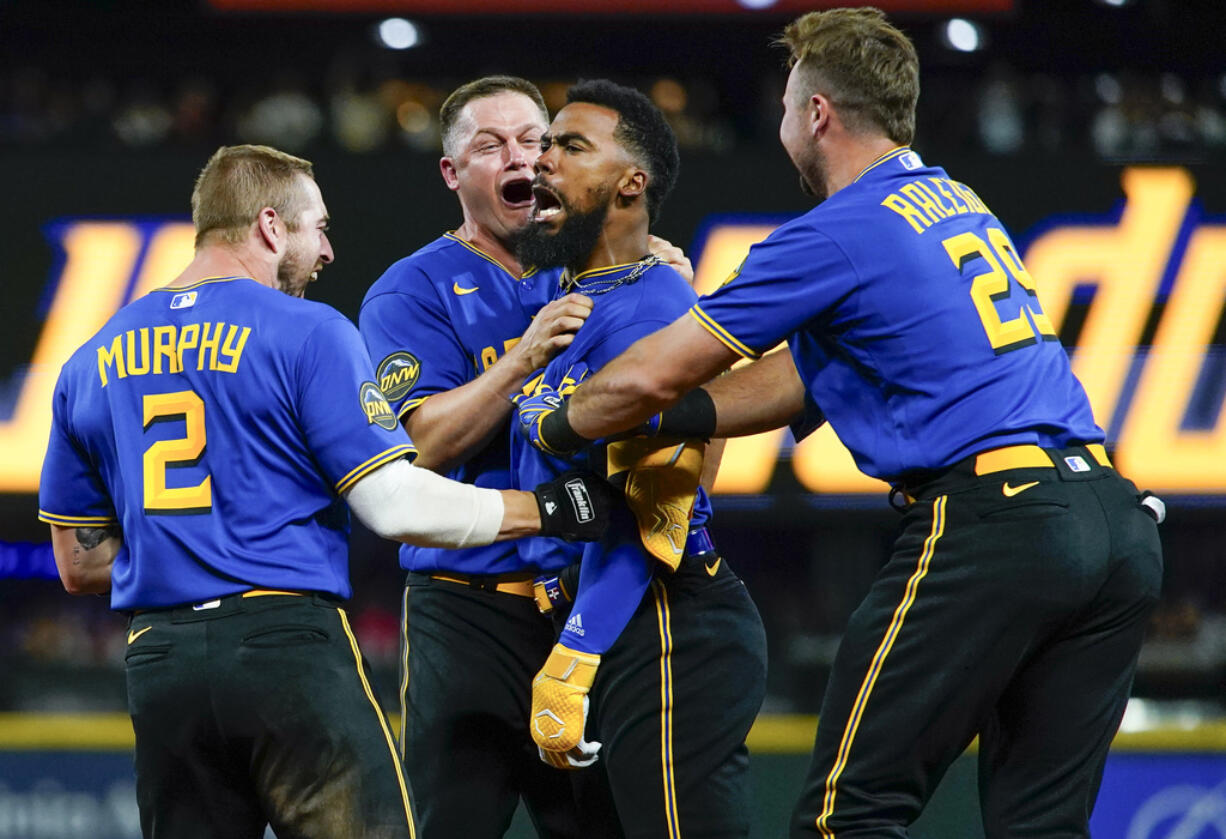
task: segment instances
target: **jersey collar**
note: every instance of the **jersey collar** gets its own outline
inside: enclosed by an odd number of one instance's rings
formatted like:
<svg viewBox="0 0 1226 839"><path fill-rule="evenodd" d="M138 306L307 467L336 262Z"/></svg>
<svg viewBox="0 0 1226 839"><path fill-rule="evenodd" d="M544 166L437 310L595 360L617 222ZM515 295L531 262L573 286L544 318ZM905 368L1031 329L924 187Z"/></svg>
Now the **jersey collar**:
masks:
<svg viewBox="0 0 1226 839"><path fill-rule="evenodd" d="M887 152L872 162L867 166L853 179L853 183L858 181L862 178L870 171L891 160L896 159L910 150L910 146L899 146Z"/></svg>
<svg viewBox="0 0 1226 839"><path fill-rule="evenodd" d="M532 276L537 271L536 267L530 267L523 272L521 276L517 276L498 260L485 251L469 242L457 236L454 231L447 231L443 237L459 244L468 250L496 266L513 278L517 280L525 279Z"/></svg>

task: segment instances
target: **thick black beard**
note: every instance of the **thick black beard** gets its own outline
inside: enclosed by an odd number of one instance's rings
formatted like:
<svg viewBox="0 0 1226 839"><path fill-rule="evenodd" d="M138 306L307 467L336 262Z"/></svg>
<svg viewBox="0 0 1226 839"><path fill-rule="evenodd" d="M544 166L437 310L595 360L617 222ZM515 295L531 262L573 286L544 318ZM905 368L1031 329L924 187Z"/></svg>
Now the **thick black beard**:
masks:
<svg viewBox="0 0 1226 839"><path fill-rule="evenodd" d="M585 213L578 213L564 203L565 219L556 233L550 233L544 224L532 223L513 234L511 243L522 267L533 266L543 269L562 267L580 270L595 247L601 235L609 209L609 202L601 196L596 196L596 207Z"/></svg>

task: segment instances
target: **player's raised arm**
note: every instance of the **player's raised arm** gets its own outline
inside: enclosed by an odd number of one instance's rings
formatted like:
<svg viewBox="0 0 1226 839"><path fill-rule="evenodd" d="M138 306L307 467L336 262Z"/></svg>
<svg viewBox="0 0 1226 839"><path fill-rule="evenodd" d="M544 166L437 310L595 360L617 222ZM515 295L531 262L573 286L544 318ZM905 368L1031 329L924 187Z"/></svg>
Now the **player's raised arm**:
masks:
<svg viewBox="0 0 1226 839"><path fill-rule="evenodd" d="M525 380L542 367L555 353L569 345L592 308L590 299L578 294L571 294L548 304L537 314L519 342L479 377L457 388L433 395L405 417L404 424L418 448L417 466L441 472L466 461L487 445L493 435L502 431L511 407L510 397L519 392Z"/></svg>

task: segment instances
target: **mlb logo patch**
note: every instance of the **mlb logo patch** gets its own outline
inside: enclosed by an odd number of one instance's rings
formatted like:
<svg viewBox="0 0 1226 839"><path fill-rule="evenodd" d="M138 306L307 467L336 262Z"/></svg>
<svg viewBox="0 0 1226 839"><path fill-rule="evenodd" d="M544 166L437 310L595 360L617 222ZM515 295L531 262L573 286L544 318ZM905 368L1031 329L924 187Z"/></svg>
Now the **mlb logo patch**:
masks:
<svg viewBox="0 0 1226 839"><path fill-rule="evenodd" d="M909 171L922 168L923 164L921 159L915 152L909 151L898 157L902 166Z"/></svg>
<svg viewBox="0 0 1226 839"><path fill-rule="evenodd" d="M193 307L197 299L197 291L189 291L173 295L170 305L170 309L180 309Z"/></svg>
<svg viewBox="0 0 1226 839"><path fill-rule="evenodd" d="M1071 471L1075 473L1087 472L1092 469L1083 458L1079 456L1064 457L1064 461Z"/></svg>

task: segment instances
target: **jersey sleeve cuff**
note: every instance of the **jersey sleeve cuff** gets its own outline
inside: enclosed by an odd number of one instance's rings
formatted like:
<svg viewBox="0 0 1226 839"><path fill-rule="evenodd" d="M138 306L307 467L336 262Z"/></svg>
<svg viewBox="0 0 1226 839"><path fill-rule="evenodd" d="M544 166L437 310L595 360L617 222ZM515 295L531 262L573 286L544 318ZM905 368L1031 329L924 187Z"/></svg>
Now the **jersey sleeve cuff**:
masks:
<svg viewBox="0 0 1226 839"><path fill-rule="evenodd" d="M739 340L702 310L696 303L688 312L704 328L718 340L730 349L745 358L755 360L761 357L762 353L755 351Z"/></svg>
<svg viewBox="0 0 1226 839"><path fill-rule="evenodd" d="M411 460L416 458L417 450L413 445L401 444L372 457L357 466L336 483L335 487L338 494L344 494L361 478L388 462L407 456Z"/></svg>
<svg viewBox="0 0 1226 839"><path fill-rule="evenodd" d="M397 419L402 421L407 414L419 407L433 394L405 401L399 409L397 413Z"/></svg>
<svg viewBox="0 0 1226 839"><path fill-rule="evenodd" d="M113 516L86 516L58 514L39 509L38 514L38 519L46 523L67 527L98 527L117 524L118 520Z"/></svg>

